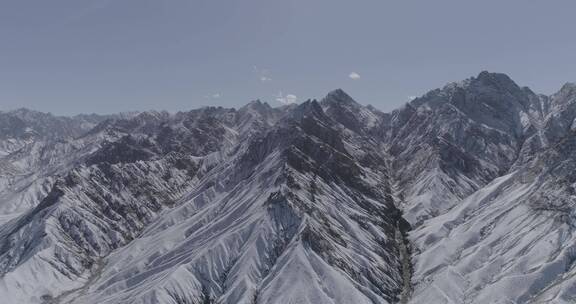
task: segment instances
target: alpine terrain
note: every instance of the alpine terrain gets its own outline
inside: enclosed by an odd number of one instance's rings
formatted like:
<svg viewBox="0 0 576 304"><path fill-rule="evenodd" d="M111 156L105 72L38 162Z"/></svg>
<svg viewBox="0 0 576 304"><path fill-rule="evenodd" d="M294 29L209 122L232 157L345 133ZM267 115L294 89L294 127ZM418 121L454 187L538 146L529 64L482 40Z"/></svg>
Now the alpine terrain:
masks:
<svg viewBox="0 0 576 304"><path fill-rule="evenodd" d="M325 98L275 108L256 100L240 108L206 107L186 112L150 112L60 117L24 109L0 113L0 303L101 304L220 304L455 303L576 303L576 84L567 84L549 97L519 86L505 74L482 72L477 76L433 90L388 114L356 102L342 90L331 91Z"/></svg>

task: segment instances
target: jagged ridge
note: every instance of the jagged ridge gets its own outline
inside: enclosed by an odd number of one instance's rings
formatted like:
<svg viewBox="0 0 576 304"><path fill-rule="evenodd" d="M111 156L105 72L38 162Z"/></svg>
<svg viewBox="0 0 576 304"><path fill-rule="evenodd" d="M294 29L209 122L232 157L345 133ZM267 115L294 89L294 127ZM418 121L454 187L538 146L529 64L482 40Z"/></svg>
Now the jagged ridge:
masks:
<svg viewBox="0 0 576 304"><path fill-rule="evenodd" d="M575 86L569 83L553 96L542 96L516 84L505 74L482 72L476 77L432 91L387 114L357 103L341 89L331 92L321 101L308 101L300 105L274 108L257 100L237 110L211 107L181 113L152 112L108 117L84 116L68 119L21 111L0 115L0 126L16 130L2 137L0 211L0 295L13 302L60 303L284 303L342 303L449 302L458 303L571 301L573 253L570 245L573 222ZM49 131L44 134L31 131L38 127L25 117L38 118ZM560 241L549 246L551 237Z"/></svg>

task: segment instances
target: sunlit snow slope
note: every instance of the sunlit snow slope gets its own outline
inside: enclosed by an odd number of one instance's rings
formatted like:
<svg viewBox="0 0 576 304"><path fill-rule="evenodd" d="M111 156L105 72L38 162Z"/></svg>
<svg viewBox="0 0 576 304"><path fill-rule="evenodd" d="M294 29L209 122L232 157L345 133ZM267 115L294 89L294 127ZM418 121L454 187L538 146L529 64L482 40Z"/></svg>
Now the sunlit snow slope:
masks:
<svg viewBox="0 0 576 304"><path fill-rule="evenodd" d="M357 104L341 91L336 91L321 102L309 101L297 106L272 109L266 104L254 102L238 110L207 108L179 114L145 113L130 118L106 120L87 133L75 139L74 143L96 147L92 153L73 155L74 165L56 175L49 190L38 195L40 199L21 214L3 224L0 231L1 296L11 302L50 303L343 303L384 303L398 301L405 280L399 247L404 245L403 230L406 226L392 198L385 159L381 155L379 142L366 137L363 128L352 130L327 113L333 107L360 107L369 118L360 124L368 129L375 114ZM343 105L338 104L343 95L346 99Z"/></svg>
<svg viewBox="0 0 576 304"><path fill-rule="evenodd" d="M238 109L207 107L186 112L145 112L107 116L87 115L66 118L25 110L0 113L0 298L2 303L156 303L167 304L226 303L576 303L575 246L576 158L576 84L567 84L553 96L538 95L502 74L483 72L476 77L436 89L388 114L358 103L340 89L329 93L323 100L275 108L256 100Z"/></svg>

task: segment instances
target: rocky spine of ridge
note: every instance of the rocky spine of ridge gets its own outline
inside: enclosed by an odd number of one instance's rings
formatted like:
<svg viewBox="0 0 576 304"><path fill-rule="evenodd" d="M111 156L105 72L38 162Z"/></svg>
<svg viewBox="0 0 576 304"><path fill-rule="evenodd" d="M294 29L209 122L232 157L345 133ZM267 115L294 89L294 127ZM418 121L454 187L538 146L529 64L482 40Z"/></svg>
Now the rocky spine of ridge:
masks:
<svg viewBox="0 0 576 304"><path fill-rule="evenodd" d="M256 100L237 110L213 106L180 113L150 112L101 118L80 116L81 123L39 114L14 113L0 117L0 126L16 130L3 139L2 172L0 200L0 295L13 302L52 303L409 303L488 303L498 301L545 303L568 303L573 295L573 243L575 85L567 84L553 96L538 95L502 74L482 72L478 76L434 90L387 114L359 104L341 89L330 92L323 100L276 108ZM57 120L43 125L52 130L40 135L29 121Z"/></svg>
<svg viewBox="0 0 576 304"><path fill-rule="evenodd" d="M161 113L143 113L132 118L105 121L86 137L100 139L99 148L85 157L81 164L57 179L49 193L36 207L4 225L1 236L3 246L0 254L4 285L23 284L15 269L23 273L53 273L57 278L42 291L35 288L42 283L27 276L26 296L33 293L35 301L79 301L83 297L90 299L89 288L98 285L91 295L114 304L126 295L143 303L155 299L166 301L197 301L201 295L227 303L250 302L256 297L272 302L279 298L276 291L289 289L285 300L312 297L326 302L331 298L318 291L327 288L351 300L394 302L402 291L403 282L397 231L406 227L390 193L384 159L379 156L376 144L361 137L338 121L337 112L329 110L334 119L324 112L322 105L330 108L338 102L330 96L321 103L309 101L295 108L275 109L256 101L237 111L218 108L208 108L172 115ZM106 280L119 276L109 273L107 265L114 262L113 253L137 244L147 238L147 227L161 226L150 237L168 233L172 221L192 226L181 233L184 243L152 253L142 253L142 258L122 265L130 272L120 275L130 277L146 268L140 262L164 265L170 273L174 267L186 267L191 276L183 282L167 280L153 288L140 291L138 283L130 283L124 292L110 293ZM232 235L223 239L194 234L198 223L181 218L185 214L197 219L199 213L206 213L206 219L218 219L217 236L228 226L247 231L248 235L240 238L245 244L239 247ZM328 279L327 286L290 287L281 279L284 272L307 276L321 275ZM195 250L203 243L209 248L223 242L210 253L190 253L190 261L174 265L168 257L179 251ZM248 281L225 281L222 276L250 274ZM253 213L257 220L245 227L236 223ZM242 194L246 189L264 189L264 193ZM245 201L242 214L235 205L234 200ZM362 144L363 150L350 152L350 145ZM221 264L221 259L229 261L226 265ZM185 282L191 289L182 289ZM203 270L206 265L216 268Z"/></svg>

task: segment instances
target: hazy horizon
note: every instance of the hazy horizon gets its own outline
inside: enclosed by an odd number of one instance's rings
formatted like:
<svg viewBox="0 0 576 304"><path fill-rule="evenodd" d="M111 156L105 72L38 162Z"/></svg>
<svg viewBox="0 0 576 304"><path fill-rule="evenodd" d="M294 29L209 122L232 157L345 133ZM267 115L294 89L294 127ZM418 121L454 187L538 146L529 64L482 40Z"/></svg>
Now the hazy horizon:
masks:
<svg viewBox="0 0 576 304"><path fill-rule="evenodd" d="M268 100L264 100L259 98L255 98L236 105L228 106L219 104L215 102L212 104L195 106L197 107L170 110L159 108L139 109L127 110L115 112L83 112L63 114L50 111L44 111L30 107L23 106L15 108L8 108L6 109L0 108L0 112L6 112L15 111L20 109L24 109L51 114L56 116L69 117L77 115L90 115L94 114L101 115L110 115L124 113L134 113L152 111L173 113L180 112L184 112L200 108L213 106L214 107L233 108L237 109L243 107L251 102L259 100L263 103L267 103L272 107L280 107L286 105L281 103ZM304 98L293 103L300 103L309 100L320 100L332 91L341 89L352 97L357 102L365 106L370 105L383 112L390 112L398 109L413 99L421 96L429 92L443 87L448 84L463 81L470 78L476 77L481 71L473 76L458 80L448 81L443 85L435 88L431 88L419 95L411 96L406 100L400 103L396 107L386 110L382 109L376 105L359 101L355 97L345 90L341 88L335 88L327 92L323 96L316 98ZM557 90L551 93L546 94L536 91L533 92L537 94L552 95L561 89L563 85L575 82L569 81L559 85ZM492 73L500 73L508 75L514 82L514 78L507 74L502 72L486 71ZM532 88L516 82L517 85L521 87L527 87L532 90Z"/></svg>
<svg viewBox="0 0 576 304"><path fill-rule="evenodd" d="M576 81L576 41L570 38L574 27L571 14L576 3L568 1L529 3L518 0L502 2L494 0L472 3L450 0L413 3L386 1L313 1L295 0L276 2L262 0L192 1L183 0L165 1L56 0L50 2L34 0L7 0L0 4L0 111L23 107L59 115L86 113L111 113L148 110L165 110L173 112L211 105L237 108L256 98L273 105L321 98L332 89L341 88L362 104L370 104L386 113L397 108L414 96L420 96L429 90L474 76L483 70L505 73L520 85L546 95L556 92L564 83Z"/></svg>

